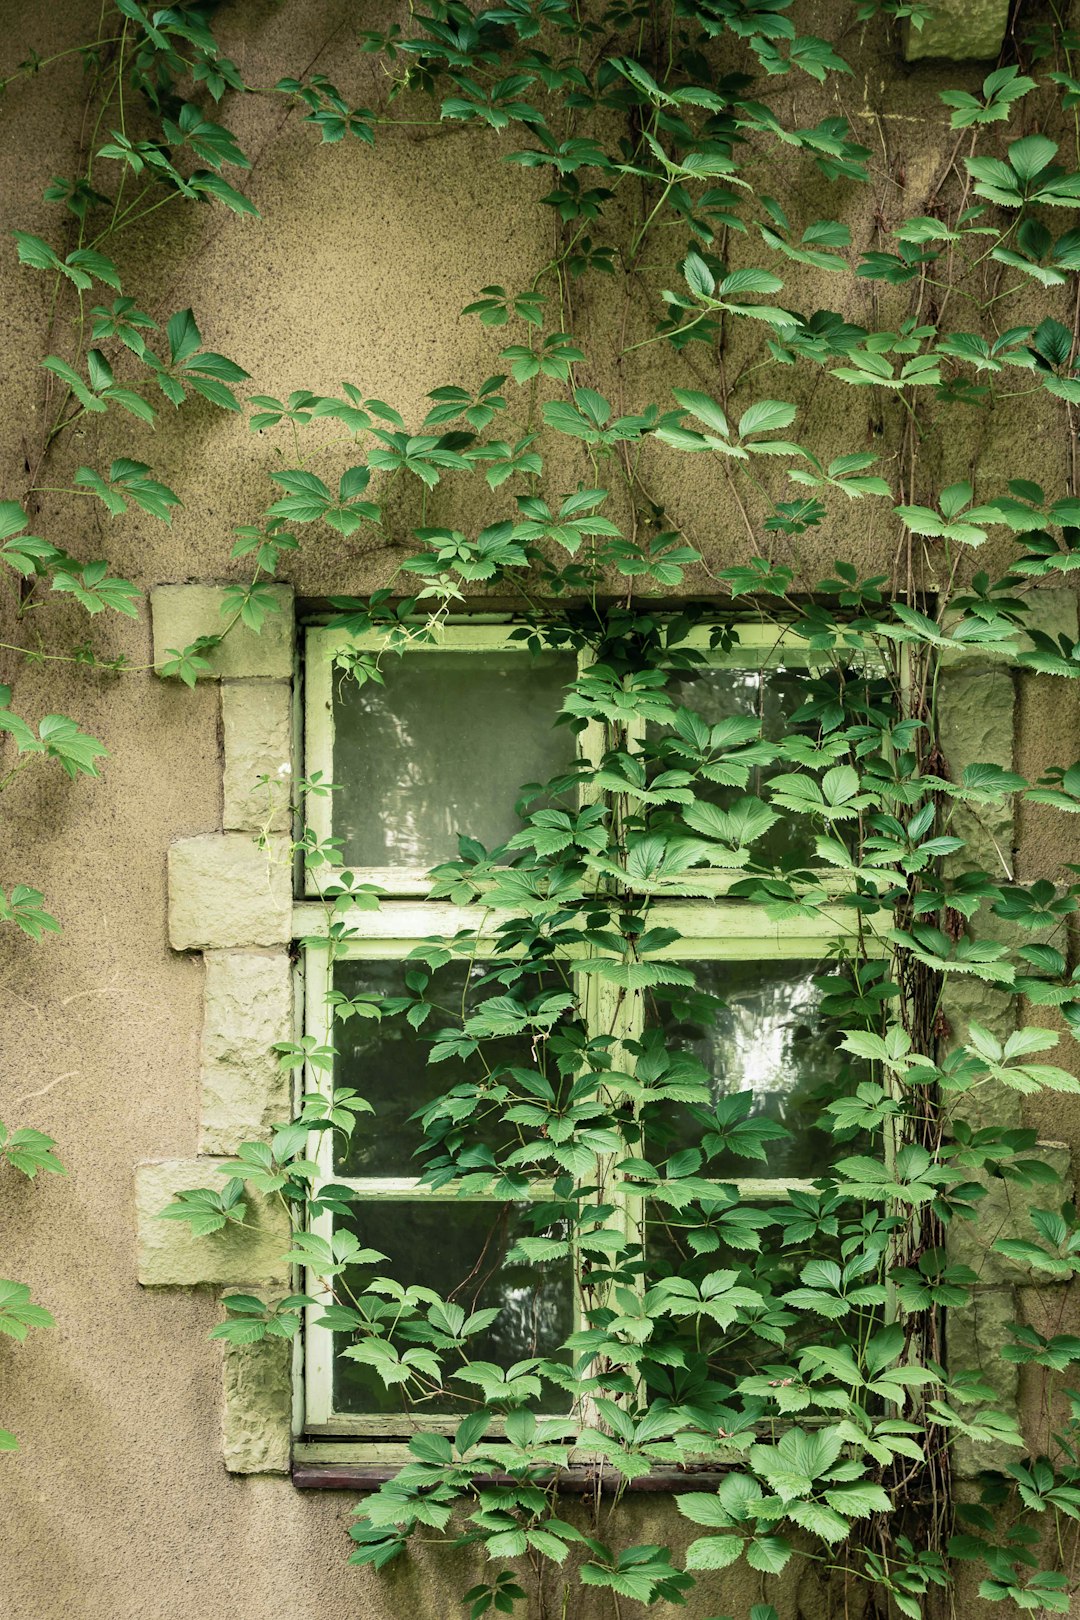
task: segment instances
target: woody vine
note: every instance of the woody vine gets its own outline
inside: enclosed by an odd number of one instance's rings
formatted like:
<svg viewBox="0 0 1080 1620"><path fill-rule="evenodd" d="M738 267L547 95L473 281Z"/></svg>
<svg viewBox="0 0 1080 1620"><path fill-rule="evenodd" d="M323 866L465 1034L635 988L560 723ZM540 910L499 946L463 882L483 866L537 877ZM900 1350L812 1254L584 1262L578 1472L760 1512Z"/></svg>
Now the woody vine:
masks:
<svg viewBox="0 0 1080 1620"><path fill-rule="evenodd" d="M232 1295L216 1337L296 1336L311 1304L413 1418L452 1394L466 1413L450 1433L416 1432L408 1465L358 1506L352 1560L380 1568L432 1534L481 1549L489 1574L464 1596L469 1611L573 1613L577 1582L641 1604L683 1601L701 1574L745 1562L764 1578L808 1558L877 1610L919 1617L970 1561L985 1599L1068 1613L1080 1511L1080 1339L1018 1322L1001 1352L1045 1383L1037 1432L1025 1434L982 1375L944 1360L942 1312L967 1309L980 1274L950 1252L993 1185L1005 1183L1028 1212L1028 1232L986 1241L1048 1282L1075 1275L1080 1224L1030 1130L986 1124L980 1099L990 1089L1073 1092L1080 989L1067 944L1080 884L1017 881L1008 847L984 870L980 833L1012 802L1080 812L1080 765L1065 760L1035 783L992 760L952 772L937 735L941 683L965 660L1007 666L1027 677L1080 678L1078 643L1040 629L1039 588L1067 585L1080 560L1075 455L1079 42L1064 18L1012 32L1006 57L975 90L945 92L956 144L927 214L882 222L878 245L858 252L841 221L797 218L773 195L782 166L867 185L876 160L839 115L797 129L767 96L792 75L842 82L844 40L798 35L786 0L639 0L586 12L557 0L477 9L437 3L357 42L383 69L367 106L312 71L249 87L215 40L213 6L147 7L114 0L84 52L88 135L78 169L51 182L55 233L14 232L19 260L51 286L56 350L43 356L43 427L0 510L10 609L5 658L71 660L92 681L147 678L148 672L93 651L93 619L141 612L137 586L48 537L46 497L63 493L167 523L181 499L144 459L156 413L196 398L247 417L273 448L264 510L239 513L232 556L250 565L216 637L173 650L159 674L193 685L212 645L239 623L257 631L276 602L266 588L301 545L384 546L398 557L373 596L333 599L330 623L381 645L348 655L340 678L392 687L397 658L481 594L513 605L522 641L587 656L564 696L562 722L600 747L521 802L521 830L499 851L470 840L432 876L432 895L486 908L485 935L419 947L404 997L334 995L332 1021L404 1019L447 1070L446 1093L417 1120L422 1184L518 1202L534 1222L514 1256L532 1268L572 1266L584 1322L554 1353L500 1368L472 1353L493 1317L391 1277L344 1223L332 1242L311 1231L313 1217L352 1209L309 1154L313 1134L372 1128L355 1089L304 1090L303 1077L335 1072L335 1050L306 1035L278 1054L302 1082L298 1115L242 1150L222 1186L187 1191L163 1214L207 1235L246 1218L250 1192L284 1200L311 1289L273 1303ZM323 141L376 145L384 127L470 125L498 133L506 161L542 175L554 246L527 286L484 285L463 312L500 341L499 368L477 387L433 379L430 412L415 423L355 385L279 398L202 340L196 311L148 312L109 254L114 238L159 208L198 204L256 216L242 185L250 160L224 123L231 97L270 95ZM718 890L780 924L828 915L837 931L815 1036L833 1056L817 1122L835 1146L813 1190L763 1207L744 1204L715 1161L761 1167L784 1130L753 1110L750 1093L717 1099L702 1063L663 1037L670 1015L706 1024L719 1010L679 960L669 898ZM1060 481L928 487L922 452L955 418L1021 394L1059 402ZM776 665L796 646L806 667L803 701L779 736L752 719L710 723L678 696L747 620L775 628ZM872 395L882 420L903 422L892 446L819 454L782 391L785 376L814 371ZM752 560L726 568L664 509L661 470L686 454L722 472L753 542ZM606 398L574 323L580 289L610 278L620 393L636 350L662 346L683 378L663 399ZM896 525L895 568L870 579L841 557L827 579L805 574L799 546L850 501ZM10 768L96 775L106 751L69 716L26 717L3 689ZM666 1470L681 1515L702 1530L685 1554L621 1541L618 1502L629 1481ZM335 844L305 832L296 846L325 897L332 960L380 897L339 867ZM109 413L132 418L132 454L53 482L76 423ZM1007 1034L949 1020L950 989L970 979L1026 999L1036 1018ZM46 948L59 905L7 873L0 920ZM931 7L856 0L839 32L921 26ZM960 1438L994 1461L977 1502L953 1502L947 1458ZM0 1329L18 1340L50 1320L22 1283L0 1283ZM24 1126L0 1141L16 1171L59 1170L51 1138ZM472 534L443 524L446 490L480 480L489 519ZM646 993L645 1027L628 1035L586 1020L590 995L617 1009L631 992ZM585 1529L561 1508L567 1469L587 1472L597 1510ZM852 280L893 323L860 325L831 309ZM49 619L66 598L88 613L90 641L73 647ZM439 989L448 966L482 960L457 1006ZM673 1147L670 1121L691 1110L700 1146ZM802 312L783 296L793 275L816 303ZM645 313L646 336L626 342L627 309ZM787 855L762 841L790 823ZM50 69L32 57L5 80Z"/></svg>

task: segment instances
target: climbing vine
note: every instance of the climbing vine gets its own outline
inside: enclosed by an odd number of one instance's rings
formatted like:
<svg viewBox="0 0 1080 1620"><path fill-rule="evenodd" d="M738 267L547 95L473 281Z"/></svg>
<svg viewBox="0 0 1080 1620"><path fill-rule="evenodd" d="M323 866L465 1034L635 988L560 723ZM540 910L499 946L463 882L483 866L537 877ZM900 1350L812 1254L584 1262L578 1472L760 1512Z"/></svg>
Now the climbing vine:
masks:
<svg viewBox="0 0 1080 1620"><path fill-rule="evenodd" d="M942 94L956 140L922 216L889 205L864 249L840 219L798 217L801 178L814 173L843 195L878 178L877 159L838 112L797 128L769 86L802 77L828 90L850 76L845 40L927 21L930 6L857 0L831 40L798 35L787 0L513 0L488 8L435 3L358 38L370 106L310 70L251 87L216 42L211 7L112 0L85 57L88 139L73 174L52 180L53 235L13 232L20 262L48 279L56 350L42 357L42 427L21 488L0 505L0 556L11 576L9 659L68 659L99 681L147 674L50 631L50 606L137 616L136 585L32 532L48 494L168 522L181 497L134 456L54 474L87 416L129 416L141 438L166 406L242 412L272 448L263 510L239 512L232 554L250 573L230 591L220 634L171 650L158 673L193 685L222 636L263 625L292 552L328 539L397 556L376 592L332 599L330 622L356 639L336 678L392 690L398 659L480 598L512 605L514 634L533 653L579 653L559 723L600 741L553 781L522 787L519 831L495 850L462 831L459 856L432 872L430 896L484 909L482 933L425 942L409 958L405 994L332 991L332 1043L305 1034L277 1054L302 1085L298 1112L226 1165L224 1185L184 1191L163 1214L207 1236L247 1220L253 1194L284 1201L309 1291L272 1301L227 1295L219 1339L295 1338L310 1308L411 1419L456 1402L458 1424L413 1434L409 1462L358 1506L352 1560L380 1568L432 1534L482 1549L491 1573L464 1596L469 1611L572 1613L577 1581L639 1603L682 1602L700 1574L745 1562L765 1578L804 1558L879 1610L917 1617L970 1561L985 1599L1068 1613L1080 1515L1078 1337L1057 1329L1059 1306L1011 1327L1001 1353L1045 1385L1030 1433L984 1375L945 1357L942 1313L968 1311L981 1273L956 1257L958 1233L1052 1284L1076 1274L1080 1224L1032 1129L996 1123L986 1095L1080 1091L1068 1059L1080 1018L1068 933L1080 892L1069 876L1024 882L993 832L1013 804L1080 811L1080 765L1063 761L1034 784L997 759L951 767L940 736L943 695L956 670L1007 667L1029 677L1080 678L1080 642L1046 629L1039 594L1080 567L1076 442L1080 43L1065 19L1015 34L981 87ZM475 126L478 160L519 166L550 221L551 249L526 286L484 285L464 310L503 367L481 381L435 380L421 422L344 381L339 395L247 393L244 368L204 345L194 310L146 311L109 256L116 238L156 210L185 203L256 215L243 183L252 162L223 123L232 96L270 96L322 141L377 146L386 130ZM528 1214L511 1256L537 1276L571 1268L583 1321L554 1348L505 1367L474 1352L498 1315L395 1278L352 1227L350 1190L324 1180L310 1143L374 1130L367 1101L338 1080L341 1034L355 1021L403 1021L448 1079L416 1121L421 1185L512 1202ZM836 936L808 1035L822 1068L813 1123L827 1140L811 1190L751 1203L736 1188L788 1135L747 1093L719 1097L681 1028L708 1029L724 1009L679 959L678 898L717 895L775 927L828 917ZM959 419L1023 397L1052 416L1062 449L1059 479L933 482L929 452ZM775 669L796 649L800 698L778 729L751 715L711 721L695 708L695 680L750 624L773 635ZM341 866L338 841L304 832L295 845L328 913L316 948L339 960L380 896ZM96 775L105 750L66 716L25 719L2 689L13 775L32 766ZM751 548L738 564L691 532L663 492L683 456L732 498ZM877 435L827 451L781 394L803 374L871 395ZM617 1505L636 1478L668 1474L680 1514L699 1530L686 1552L624 1541ZM803 557L855 503L896 537L892 570L868 577L842 557L819 579ZM1035 1022L1000 1029L956 1011L958 983L1026 999ZM6 874L0 918L35 940L59 927L42 893ZM48 1317L16 1283L0 1283L0 1327L19 1338ZM986 1449L979 1500L953 1501L951 1443ZM24 1130L0 1142L16 1169L57 1169L50 1139ZM1009 1236L987 1231L979 1206L1001 1186L1029 1213ZM471 480L485 512L474 533L451 526L446 493ZM596 1511L584 1530L561 1501L571 1472L587 1475ZM677 381L652 398L640 382L658 351ZM622 1018L631 994L646 1008L640 1028ZM341 1220L332 1240L311 1229L326 1212ZM4 81L50 67L34 56ZM300 800L334 791L312 777Z"/></svg>

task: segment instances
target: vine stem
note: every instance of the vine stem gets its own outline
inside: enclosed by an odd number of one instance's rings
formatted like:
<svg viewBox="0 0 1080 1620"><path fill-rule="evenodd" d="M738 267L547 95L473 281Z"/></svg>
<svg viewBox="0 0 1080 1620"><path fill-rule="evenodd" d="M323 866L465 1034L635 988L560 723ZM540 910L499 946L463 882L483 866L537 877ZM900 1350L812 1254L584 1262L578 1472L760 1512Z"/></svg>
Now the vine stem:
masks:
<svg viewBox="0 0 1080 1620"><path fill-rule="evenodd" d="M0 94L20 77L35 75L56 62L75 54L85 55L88 51L96 50L112 44L119 43L121 36L113 36L106 39L97 39L92 46L80 45L67 48L35 62L29 61L21 65L12 73L0 80Z"/></svg>

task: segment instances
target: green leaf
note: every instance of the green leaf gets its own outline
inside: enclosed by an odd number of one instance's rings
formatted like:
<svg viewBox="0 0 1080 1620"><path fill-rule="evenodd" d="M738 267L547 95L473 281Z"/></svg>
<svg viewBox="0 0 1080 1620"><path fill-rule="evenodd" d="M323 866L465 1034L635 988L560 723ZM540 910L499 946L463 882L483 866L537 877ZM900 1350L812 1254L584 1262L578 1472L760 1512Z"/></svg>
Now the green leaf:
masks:
<svg viewBox="0 0 1080 1620"><path fill-rule="evenodd" d="M68 256L67 265L86 272L93 277L117 291L122 291L119 273L114 263L104 255L90 248L83 248L73 252Z"/></svg>
<svg viewBox="0 0 1080 1620"><path fill-rule="evenodd" d="M683 262L683 273L691 290L700 297L711 297L715 288L715 280L704 260L698 254L691 252Z"/></svg>
<svg viewBox="0 0 1080 1620"><path fill-rule="evenodd" d="M727 1568L739 1558L743 1549L742 1539L736 1536L715 1536L695 1539L687 1548L685 1560L686 1568L691 1569L717 1570Z"/></svg>
<svg viewBox="0 0 1080 1620"><path fill-rule="evenodd" d="M727 418L718 404L708 395L692 390L674 389L673 394L680 405L698 420L704 423L713 432L725 438L730 437L730 428Z"/></svg>
<svg viewBox="0 0 1080 1620"><path fill-rule="evenodd" d="M166 333L169 346L170 358L174 365L183 362L199 348L201 337L193 312L189 307L175 313L167 323Z"/></svg>
<svg viewBox="0 0 1080 1620"><path fill-rule="evenodd" d="M5 540L21 532L26 526L28 520L20 504L11 500L0 501L0 541Z"/></svg>
<svg viewBox="0 0 1080 1620"><path fill-rule="evenodd" d="M753 433L773 431L787 427L794 421L796 414L796 406L772 400L762 400L748 408L741 417L738 426L739 437L744 438Z"/></svg>
<svg viewBox="0 0 1080 1620"><path fill-rule="evenodd" d="M753 1569L769 1574L778 1574L785 1568L793 1553L793 1548L787 1540L778 1536L758 1536L747 1544L746 1551L747 1562Z"/></svg>
<svg viewBox="0 0 1080 1620"><path fill-rule="evenodd" d="M20 1342L24 1341L32 1328L56 1325L50 1311L31 1302L30 1290L26 1285L0 1278L0 1333Z"/></svg>
<svg viewBox="0 0 1080 1620"><path fill-rule="evenodd" d="M10 1133L0 1121L0 1152L13 1167L32 1180L41 1171L62 1175L66 1173L55 1154L55 1141L44 1133L32 1128L23 1127ZM12 899L20 892L17 888L12 891ZM28 894L35 892L26 890Z"/></svg>
<svg viewBox="0 0 1080 1620"><path fill-rule="evenodd" d="M40 721L38 729L42 750L47 757L57 760L69 777L74 778L80 774L99 776L96 760L107 755L107 749L94 738L80 731L76 723L64 715L47 715Z"/></svg>
<svg viewBox="0 0 1080 1620"><path fill-rule="evenodd" d="M1057 145L1046 137L1039 135L1032 135L1012 142L1008 149L1008 160L1015 173L1025 182L1033 179L1052 162L1057 153Z"/></svg>
<svg viewBox="0 0 1080 1620"><path fill-rule="evenodd" d="M731 1515L718 1496L704 1492L676 1497L676 1504L681 1514L686 1518L699 1525L716 1528L730 1528L732 1522Z"/></svg>

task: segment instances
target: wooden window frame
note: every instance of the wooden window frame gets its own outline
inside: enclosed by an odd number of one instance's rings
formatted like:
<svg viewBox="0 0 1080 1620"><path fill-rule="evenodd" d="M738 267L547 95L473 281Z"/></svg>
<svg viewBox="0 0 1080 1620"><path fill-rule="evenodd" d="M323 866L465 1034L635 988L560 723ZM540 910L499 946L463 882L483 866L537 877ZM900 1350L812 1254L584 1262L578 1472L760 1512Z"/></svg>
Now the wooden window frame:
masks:
<svg viewBox="0 0 1080 1620"><path fill-rule="evenodd" d="M387 636L379 630L356 635L314 624L306 629L304 707L305 776L319 772L325 782L332 782L334 747L333 688L335 655L344 651L377 654L387 650ZM527 661L532 656L525 641L510 639L520 622L507 615L449 621L430 626L417 622L416 631L427 630L428 638L414 640L401 656L422 657L432 652L511 653ZM375 885L389 896L423 898L430 892L430 867L363 867L349 866L355 883ZM333 795L309 798L306 813L306 830L321 842L332 836ZM596 759L602 747L602 728L590 726L578 737L578 758ZM305 877L305 895L313 898L326 885L340 880L343 868L324 868ZM578 656L579 669L589 661L585 656Z"/></svg>

